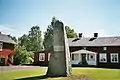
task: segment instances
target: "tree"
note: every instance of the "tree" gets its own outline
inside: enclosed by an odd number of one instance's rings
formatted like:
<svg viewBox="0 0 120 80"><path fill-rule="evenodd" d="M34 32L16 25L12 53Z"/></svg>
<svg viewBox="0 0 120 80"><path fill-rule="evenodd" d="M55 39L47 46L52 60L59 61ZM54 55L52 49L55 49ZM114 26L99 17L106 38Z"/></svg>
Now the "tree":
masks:
<svg viewBox="0 0 120 80"><path fill-rule="evenodd" d="M30 58L30 54L29 53L26 49L25 46L16 45L14 51L15 51L14 58L14 64L18 65L19 64L27 64L32 62Z"/></svg>
<svg viewBox="0 0 120 80"><path fill-rule="evenodd" d="M27 46L29 43L28 35L24 34L22 37L18 38L18 41L19 45L23 46L23 45L27 48L29 46Z"/></svg>
<svg viewBox="0 0 120 80"><path fill-rule="evenodd" d="M42 43L41 32L41 31L39 26L33 26L29 32L27 36L27 34L24 34L22 37L18 38L18 45L15 46L15 64L24 64L29 63L33 61L33 56L34 58L33 52L40 51L43 49Z"/></svg>
<svg viewBox="0 0 120 80"><path fill-rule="evenodd" d="M77 33L73 30L75 29L71 29L69 26L65 26L66 34L67 34L67 38L77 38Z"/></svg>
<svg viewBox="0 0 120 80"><path fill-rule="evenodd" d="M41 51L43 48L42 44L41 31L39 26L33 26L29 32L28 35L24 34L23 36L18 39L20 45L23 46L24 45L26 47L27 51Z"/></svg>
<svg viewBox="0 0 120 80"><path fill-rule="evenodd" d="M12 41L13 39L16 43L17 42L17 38L15 36L10 38L12 38Z"/></svg>
<svg viewBox="0 0 120 80"><path fill-rule="evenodd" d="M7 35L9 37L15 42L17 42L17 38L15 36Z"/></svg>
<svg viewBox="0 0 120 80"><path fill-rule="evenodd" d="M52 49L52 45L53 41L52 43L53 39L53 27L50 25L49 25L46 32L44 34L44 39L43 44L45 49L47 50L51 50Z"/></svg>
<svg viewBox="0 0 120 80"><path fill-rule="evenodd" d="M43 43L45 50L51 50L52 46L53 36L53 24L56 20L56 18L54 16L52 19L51 25L48 26L47 31L45 31L44 35L44 39ZM75 29L71 29L69 26L65 26L66 34L67 34L67 38L76 38L77 37L77 33L73 30Z"/></svg>
<svg viewBox="0 0 120 80"><path fill-rule="evenodd" d="M41 32L40 27L38 26L33 26L31 29L31 31L29 31L29 35L28 36L30 43L30 51L39 51L43 49L42 43Z"/></svg>

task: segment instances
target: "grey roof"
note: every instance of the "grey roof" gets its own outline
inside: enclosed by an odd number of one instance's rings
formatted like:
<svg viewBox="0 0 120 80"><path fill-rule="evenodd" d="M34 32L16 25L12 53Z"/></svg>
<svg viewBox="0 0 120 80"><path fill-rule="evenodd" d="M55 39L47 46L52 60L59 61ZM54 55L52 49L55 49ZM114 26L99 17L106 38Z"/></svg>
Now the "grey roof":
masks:
<svg viewBox="0 0 120 80"><path fill-rule="evenodd" d="M115 36L117 37L103 37L93 38L95 39L90 41L90 39L93 39L91 38L87 37L89 38L84 38L84 37L78 40L74 41L72 41L76 39L74 38L68 38L69 46L120 46L120 36Z"/></svg>
<svg viewBox="0 0 120 80"><path fill-rule="evenodd" d="M90 51L82 49L74 52L71 53L74 54L79 54L77 53L82 54L84 53L87 54L85 53L90 54L97 54L97 53Z"/></svg>
<svg viewBox="0 0 120 80"><path fill-rule="evenodd" d="M1 34L0 32L0 41L2 42L9 43L16 44L10 37L4 34Z"/></svg>

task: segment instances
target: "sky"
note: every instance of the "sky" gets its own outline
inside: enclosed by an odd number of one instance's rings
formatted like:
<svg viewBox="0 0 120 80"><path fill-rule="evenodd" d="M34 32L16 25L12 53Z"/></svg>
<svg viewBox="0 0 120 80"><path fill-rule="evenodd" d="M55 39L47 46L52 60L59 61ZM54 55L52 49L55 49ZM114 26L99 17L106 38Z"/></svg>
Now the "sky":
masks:
<svg viewBox="0 0 120 80"><path fill-rule="evenodd" d="M43 33L51 22L52 17L54 16L59 20L61 20L64 24L65 26L69 26L74 29L77 33L83 33L83 36L88 37L92 37L93 35L93 33L98 32L98 36L120 36L120 0L0 0L0 31L5 34L9 34L13 36L19 37L23 35L23 34L27 34L31 27L36 25L40 26L40 28L42 32Z"/></svg>

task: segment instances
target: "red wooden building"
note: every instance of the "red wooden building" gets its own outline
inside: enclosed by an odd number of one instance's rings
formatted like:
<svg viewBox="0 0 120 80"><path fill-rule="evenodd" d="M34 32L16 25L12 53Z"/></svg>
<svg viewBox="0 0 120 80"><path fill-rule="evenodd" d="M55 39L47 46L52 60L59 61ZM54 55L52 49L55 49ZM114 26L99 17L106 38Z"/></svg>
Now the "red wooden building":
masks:
<svg viewBox="0 0 120 80"><path fill-rule="evenodd" d="M15 42L7 35L0 33L0 65L8 65L13 64L13 58L14 50L14 46Z"/></svg>
<svg viewBox="0 0 120 80"><path fill-rule="evenodd" d="M95 32L93 37L82 37L82 34L79 35L79 38L69 38L68 41L69 46L71 55L71 62L73 65L86 66L94 66L99 67L116 68L120 68L120 36L104 37L98 37L98 34L96 33ZM35 55L35 63L41 65L45 64L44 65L48 64L48 60L49 60L47 56L49 56L49 54L46 54L50 52L37 52ZM43 58L40 57L42 56Z"/></svg>

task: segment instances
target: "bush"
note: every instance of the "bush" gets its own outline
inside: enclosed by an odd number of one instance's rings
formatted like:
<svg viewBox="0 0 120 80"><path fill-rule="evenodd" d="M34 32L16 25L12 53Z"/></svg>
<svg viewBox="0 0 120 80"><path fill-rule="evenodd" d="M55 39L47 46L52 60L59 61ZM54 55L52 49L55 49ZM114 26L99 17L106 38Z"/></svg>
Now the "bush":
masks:
<svg viewBox="0 0 120 80"><path fill-rule="evenodd" d="M24 64L30 64L32 62L31 59L30 54L26 49L24 46L17 45L16 47L15 45L15 49L14 52L15 50L14 59L14 63L15 65Z"/></svg>

